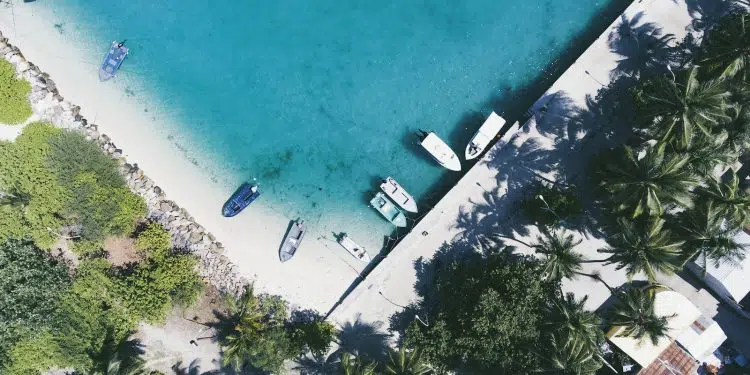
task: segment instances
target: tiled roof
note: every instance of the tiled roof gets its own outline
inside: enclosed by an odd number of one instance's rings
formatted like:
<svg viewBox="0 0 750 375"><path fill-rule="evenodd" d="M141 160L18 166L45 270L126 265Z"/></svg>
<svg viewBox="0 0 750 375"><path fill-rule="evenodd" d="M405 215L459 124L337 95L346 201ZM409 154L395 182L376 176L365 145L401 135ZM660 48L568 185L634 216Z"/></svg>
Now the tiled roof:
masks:
<svg viewBox="0 0 750 375"><path fill-rule="evenodd" d="M639 372L639 375L671 375L680 374L689 375L696 374L699 366L696 360L681 348L678 344L674 342L664 350L650 365Z"/></svg>

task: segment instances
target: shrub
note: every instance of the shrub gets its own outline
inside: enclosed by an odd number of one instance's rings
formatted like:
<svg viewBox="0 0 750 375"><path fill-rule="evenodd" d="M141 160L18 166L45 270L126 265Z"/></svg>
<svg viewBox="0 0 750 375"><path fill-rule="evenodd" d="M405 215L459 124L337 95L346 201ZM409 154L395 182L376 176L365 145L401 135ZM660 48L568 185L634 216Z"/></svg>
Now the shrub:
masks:
<svg viewBox="0 0 750 375"><path fill-rule="evenodd" d="M103 249L103 245L102 241L92 240L81 238L82 239L77 239L72 242L72 249L76 254L80 256L87 255L91 255L95 254L99 252Z"/></svg>
<svg viewBox="0 0 750 375"><path fill-rule="evenodd" d="M99 186L114 187L125 187L125 181L119 173L117 163L114 159L102 152L98 145L92 141L87 140L83 134L73 131L63 131L49 137L49 150L47 161L49 167L54 172L61 184L65 186L70 186L74 184L77 177L84 173L93 173Z"/></svg>
<svg viewBox="0 0 750 375"><path fill-rule="evenodd" d="M58 183L53 173L46 165L45 161L49 152L48 139L61 131L45 123L38 122L27 125L20 136L12 143L0 141L0 191L24 197L23 219L34 242L40 247L47 247L55 241L55 235L53 231L61 226L63 222L59 215L68 199L69 192Z"/></svg>
<svg viewBox="0 0 750 375"><path fill-rule="evenodd" d="M7 375L37 375L44 372L52 367L62 368L68 362L58 342L55 338L49 331L46 330L32 337L25 338L14 345L9 354L9 361L10 365L7 368Z"/></svg>
<svg viewBox="0 0 750 375"><path fill-rule="evenodd" d="M337 333L336 328L331 324L325 321L315 320L317 321L295 323L290 326L289 332L293 347L299 349L299 354L303 354L307 351L311 352L314 356L321 357L327 353Z"/></svg>
<svg viewBox="0 0 750 375"><path fill-rule="evenodd" d="M31 87L29 83L24 80L16 79L16 74L15 69L12 64L4 60L0 60L0 124L4 124L13 125L22 123L32 115L32 109L28 97L31 91Z"/></svg>
<svg viewBox="0 0 750 375"><path fill-rule="evenodd" d="M171 249L171 238L168 232L158 223L149 223L145 229L139 233L136 239L136 247L141 250L146 251L165 251Z"/></svg>
<svg viewBox="0 0 750 375"><path fill-rule="evenodd" d="M49 257L41 250L28 241L10 240L0 245L0 363L7 363L7 352L12 344L34 330L38 330L48 326L51 321L57 304L58 298L68 287L70 280L65 265Z"/></svg>
<svg viewBox="0 0 750 375"><path fill-rule="evenodd" d="M129 311L141 320L153 323L162 322L171 307L172 302L183 307L192 304L197 298L202 286L200 279L196 270L197 260L194 256L183 254L174 254L168 251L155 252L145 260L136 266L132 273L117 280L117 294Z"/></svg>

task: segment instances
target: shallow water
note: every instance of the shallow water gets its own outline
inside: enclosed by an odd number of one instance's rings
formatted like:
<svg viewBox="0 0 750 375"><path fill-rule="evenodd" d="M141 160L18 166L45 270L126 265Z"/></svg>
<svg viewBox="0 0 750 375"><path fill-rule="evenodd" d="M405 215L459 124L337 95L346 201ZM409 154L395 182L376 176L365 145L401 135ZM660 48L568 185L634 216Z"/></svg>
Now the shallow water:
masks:
<svg viewBox="0 0 750 375"><path fill-rule="evenodd" d="M163 133L196 164L208 170L230 193L241 181L257 178L265 192L261 202L291 217L301 216L316 224L319 233L347 231L376 245L393 228L366 205L381 176L392 175L419 200L440 179L458 177L441 169L417 147L414 132L419 128L436 130L461 157L467 140L480 124L460 125L468 114L479 112L486 116L497 101L540 75L553 59L561 55L570 40L584 32L590 20L614 0L449 0L351 1L318 0L238 1L117 0L101 1L68 0L55 2L39 1L18 6L54 7L57 32L86 45L89 55L80 63L91 64L93 75L111 40L126 39L131 52L118 79L129 96L155 96L160 103L142 101L143 109L154 117L154 130Z"/></svg>

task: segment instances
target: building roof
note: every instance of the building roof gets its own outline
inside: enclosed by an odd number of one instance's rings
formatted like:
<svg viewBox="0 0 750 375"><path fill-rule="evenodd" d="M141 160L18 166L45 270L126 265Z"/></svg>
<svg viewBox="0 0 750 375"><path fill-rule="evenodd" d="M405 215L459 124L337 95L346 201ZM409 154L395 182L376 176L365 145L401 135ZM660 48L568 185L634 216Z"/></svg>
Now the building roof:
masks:
<svg viewBox="0 0 750 375"><path fill-rule="evenodd" d="M686 374L696 374L699 366L693 357L692 357L675 343L672 343L649 365L640 371L638 375L663 375Z"/></svg>
<svg viewBox="0 0 750 375"><path fill-rule="evenodd" d="M704 316L697 320L677 337L677 342L691 354L696 359L700 362L713 363L718 359L712 353L727 339L726 335L717 322Z"/></svg>
<svg viewBox="0 0 750 375"><path fill-rule="evenodd" d="M683 295L674 291L668 290L656 291L654 305L655 313L659 316L672 316L669 320L669 332L667 336L660 339L655 346L647 337L640 341L630 337L616 335L624 328L620 327L616 327L608 332L609 341L619 348L636 362L643 367L647 367L666 349L673 343L674 339L689 327L701 316L699 309Z"/></svg>
<svg viewBox="0 0 750 375"><path fill-rule="evenodd" d="M707 261L707 268L706 272L720 282L735 301L741 301L750 291L750 255L741 262L737 263L727 262L721 262L717 268L711 261ZM745 249L750 250L750 235L741 230L734 238L735 241L744 245ZM703 264L702 257L695 260L696 265L702 268Z"/></svg>

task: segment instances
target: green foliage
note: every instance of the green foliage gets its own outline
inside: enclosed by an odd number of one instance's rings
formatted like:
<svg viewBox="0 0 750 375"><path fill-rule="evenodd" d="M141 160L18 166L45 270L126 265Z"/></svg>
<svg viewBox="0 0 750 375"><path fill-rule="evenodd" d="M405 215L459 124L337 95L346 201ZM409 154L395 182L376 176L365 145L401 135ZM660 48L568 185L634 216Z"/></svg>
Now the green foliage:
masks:
<svg viewBox="0 0 750 375"><path fill-rule="evenodd" d="M432 370L428 364L422 360L422 353L419 349L415 349L408 351L402 346L398 351L391 350L389 353L389 361L384 367L384 373L390 375L426 375L432 373Z"/></svg>
<svg viewBox="0 0 750 375"><path fill-rule="evenodd" d="M26 80L16 79L16 73L15 69L11 63L4 60L0 60L0 124L14 125L22 123L32 115L32 109L28 97L31 91L31 86Z"/></svg>
<svg viewBox="0 0 750 375"><path fill-rule="evenodd" d="M612 254L606 259L606 264L616 264L617 271L625 267L629 280L643 271L651 282L655 281L657 273L672 275L681 268L680 250L684 242L676 239L669 230L664 228L665 220L658 218L649 218L634 222L621 217L618 221L618 232L608 239L609 247L598 251L604 253Z"/></svg>
<svg viewBox="0 0 750 375"><path fill-rule="evenodd" d="M596 356L592 354L591 348L587 347L584 343L570 340L560 333L554 333L546 336L546 339L538 353L541 365L537 372L545 374L562 375L594 375L602 366L601 360Z"/></svg>
<svg viewBox="0 0 750 375"><path fill-rule="evenodd" d="M684 264L699 257L704 269L709 261L716 266L723 262L738 263L746 257L746 251L742 245L735 240L735 236L740 228L731 221L727 221L724 210L714 200L707 200L690 209L679 214L674 224L679 237L685 240L683 247L683 258Z"/></svg>
<svg viewBox="0 0 750 375"><path fill-rule="evenodd" d="M69 217L82 225L81 235L84 239L93 240L100 240L109 235L123 234L132 232L137 221L145 215L146 207L144 201L124 187L109 187L100 184L95 174L91 172L85 172L77 176L70 187L73 197L69 202L66 210Z"/></svg>
<svg viewBox="0 0 750 375"><path fill-rule="evenodd" d="M558 282L540 279L541 265L532 258L513 258L503 253L484 259L476 254L465 260L453 262L442 269L437 269L428 295L420 306L431 319L429 327L414 323L407 330L405 345L412 347L421 347L430 363L442 370L462 370L481 373L528 373L537 368L537 360L531 351L539 342L540 332L544 319L544 308L557 294Z"/></svg>
<svg viewBox="0 0 750 375"><path fill-rule="evenodd" d="M124 187L126 183L118 171L118 164L114 159L102 152L100 148L95 142L87 140L84 135L78 132L69 130L60 132L50 137L49 142L50 151L47 158L47 162L50 168L55 174L62 185L67 186L73 186L78 176L82 174L92 174L100 186L107 187Z"/></svg>
<svg viewBox="0 0 750 375"><path fill-rule="evenodd" d="M50 332L46 330L38 334L23 339L14 345L9 354L9 361L10 365L7 368L7 375L38 375L52 367L59 367L67 361L58 342Z"/></svg>
<svg viewBox="0 0 750 375"><path fill-rule="evenodd" d="M7 354L11 345L35 330L39 330L50 323L58 301L59 295L65 291L70 282L66 266L50 258L41 250L28 241L11 240L0 244L0 363L7 363Z"/></svg>
<svg viewBox="0 0 750 375"><path fill-rule="evenodd" d="M628 146L614 152L614 160L603 164L599 171L600 185L607 194L607 201L614 206L615 211L634 218L643 215L657 216L661 215L669 204L678 204L682 206L688 206L692 203L690 192L697 184L697 179L685 168L690 160L686 154L668 154L663 146L648 148L642 158Z"/></svg>
<svg viewBox="0 0 750 375"><path fill-rule="evenodd" d="M722 18L717 26L708 32L703 47L702 55L697 62L700 66L706 66L710 73L721 79L729 79L738 76L746 80L750 66L750 20L750 14L745 12L735 14Z"/></svg>
<svg viewBox="0 0 750 375"><path fill-rule="evenodd" d="M359 356L355 356L349 353L344 353L342 356L340 364L341 364L341 370L344 375L375 375L376 363L365 363L361 360Z"/></svg>
<svg viewBox="0 0 750 375"><path fill-rule="evenodd" d="M61 131L45 123L38 122L27 125L22 133L14 143L0 142L0 191L23 197L27 201L23 208L23 220L22 225L26 226L36 244L41 247L47 247L53 243L55 238L54 230L60 227L63 223L58 213L62 212L69 193L57 181L53 173L46 166L46 159L49 152L48 139ZM0 233L11 230L6 227L0 227ZM7 225L20 225L16 222Z"/></svg>
<svg viewBox="0 0 750 375"><path fill-rule="evenodd" d="M672 316L660 316L656 314L654 307L656 288L652 286L648 288L631 288L619 294L616 303L609 312L609 320L612 325L622 327L622 330L616 335L631 337L637 340L642 340L648 338L653 345L656 345L660 339L668 334L669 330L668 321Z"/></svg>
<svg viewBox="0 0 750 375"><path fill-rule="evenodd" d="M149 223L145 229L138 234L135 244L137 248L143 251L165 251L172 248L170 235L159 223Z"/></svg>
<svg viewBox="0 0 750 375"><path fill-rule="evenodd" d="M292 324L289 330L290 339L292 343L292 347L299 348L299 353L302 354L308 351L319 357L324 355L328 352L329 348L337 333L336 328L331 324L324 321L316 320L311 322L304 322Z"/></svg>
<svg viewBox="0 0 750 375"><path fill-rule="evenodd" d="M531 221L542 227L550 227L560 224L560 220L567 220L576 217L582 213L582 207L580 201L571 189L553 188L540 184L535 187L530 189L534 194L521 201L521 209L524 216Z"/></svg>
<svg viewBox="0 0 750 375"><path fill-rule="evenodd" d="M151 253L147 258L136 266L132 273L117 280L117 294L129 311L141 320L154 323L162 322L173 303L182 306L188 306L196 300L202 286L197 270L197 259L192 255L175 253L168 249L161 249ZM150 237L158 228L146 233Z"/></svg>
<svg viewBox="0 0 750 375"><path fill-rule="evenodd" d="M286 306L280 298L260 298L254 295L252 288L248 287L241 297L236 300L231 298L227 301L229 306L229 315L225 317L220 330L220 340L224 354L222 358L223 365L231 366L237 370L248 364L268 372L278 372L286 359L290 359L299 353L295 352L289 337L283 325L286 315Z"/></svg>
<svg viewBox="0 0 750 375"><path fill-rule="evenodd" d="M72 241L71 249L77 254L81 256L89 255L93 255L103 250L103 242L95 240L90 240L83 238L79 238Z"/></svg>
<svg viewBox="0 0 750 375"><path fill-rule="evenodd" d="M25 220L22 208L9 205L4 205L0 204L0 242L4 242L10 238L21 238L32 235Z"/></svg>
<svg viewBox="0 0 750 375"><path fill-rule="evenodd" d="M544 278L559 281L563 279L570 279L574 278L581 273L582 267L581 263L584 261L584 257L579 253L575 251L575 247L580 244L582 240L575 240L573 234L566 234L562 231L556 231L551 233L546 230L542 230L544 235L537 238L537 244L533 246L536 253L544 255L542 275Z"/></svg>

